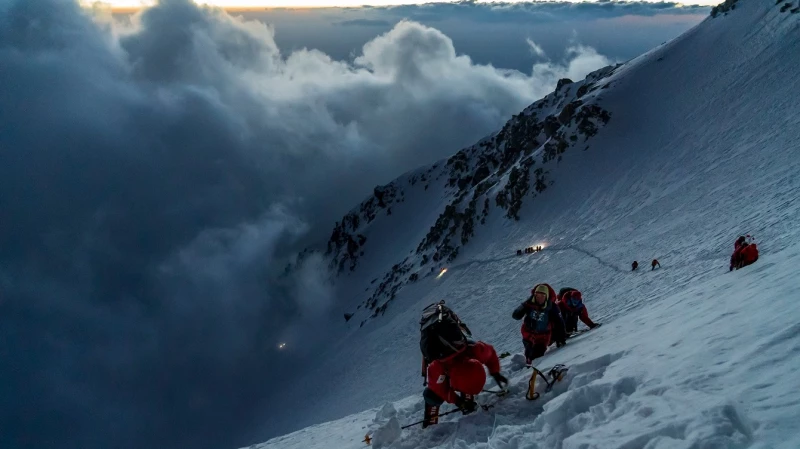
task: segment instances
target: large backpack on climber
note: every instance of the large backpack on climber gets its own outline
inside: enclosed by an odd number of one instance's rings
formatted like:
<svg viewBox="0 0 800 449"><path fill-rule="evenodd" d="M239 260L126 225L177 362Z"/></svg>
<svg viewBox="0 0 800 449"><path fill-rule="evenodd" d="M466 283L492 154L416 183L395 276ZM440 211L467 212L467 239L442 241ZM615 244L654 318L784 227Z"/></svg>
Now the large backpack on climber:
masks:
<svg viewBox="0 0 800 449"><path fill-rule="evenodd" d="M460 351L473 340L469 329L450 308L444 305L444 300L438 303L432 304L423 310L420 322L420 348L425 362L429 363L434 360L443 359Z"/></svg>

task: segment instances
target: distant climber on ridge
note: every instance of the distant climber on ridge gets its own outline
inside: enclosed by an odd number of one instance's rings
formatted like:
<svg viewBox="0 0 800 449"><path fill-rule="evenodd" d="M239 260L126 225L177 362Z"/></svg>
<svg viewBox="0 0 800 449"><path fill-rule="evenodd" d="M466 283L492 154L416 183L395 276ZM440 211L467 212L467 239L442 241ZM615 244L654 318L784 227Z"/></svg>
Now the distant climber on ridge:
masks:
<svg viewBox="0 0 800 449"><path fill-rule="evenodd" d="M554 289L548 284L537 284L531 292L531 296L513 311L512 316L516 320L523 320L521 330L526 359L526 364L530 366L533 360L544 355L552 339L560 347L566 344L566 334L563 320L559 308L555 303L557 298Z"/></svg>
<svg viewBox="0 0 800 449"><path fill-rule="evenodd" d="M745 236L741 236L736 240L733 253L731 257L729 271L740 268L752 264L757 261L759 255L757 246L752 236L749 235Z"/></svg>
<svg viewBox="0 0 800 449"><path fill-rule="evenodd" d="M632 268L632 271L635 271L638 267L638 261L633 261L632 266L631 264Z"/></svg>
<svg viewBox="0 0 800 449"><path fill-rule="evenodd" d="M565 323L565 332L570 333L577 332L577 326L579 318L586 326L592 329L600 325L591 320L588 315L588 311L582 299L582 294L579 290L571 288L562 288L559 292L559 298L558 305Z"/></svg>
<svg viewBox="0 0 800 449"><path fill-rule="evenodd" d="M653 259L653 260L651 263L651 271L655 269L658 265L658 268L661 268L661 266L657 259Z"/></svg>
<svg viewBox="0 0 800 449"><path fill-rule="evenodd" d="M425 361L423 367L426 372L426 388L423 393L425 404L425 413L422 425L424 428L438 423L439 408L443 402L455 404L465 414L475 411L477 407L474 397L483 390L486 380L485 365L490 374L501 388L505 389L509 381L500 372L500 363L494 347L484 342L472 340L467 328L450 309L446 307L443 301L437 304L433 304L424 309L420 322L421 332L420 347Z"/></svg>

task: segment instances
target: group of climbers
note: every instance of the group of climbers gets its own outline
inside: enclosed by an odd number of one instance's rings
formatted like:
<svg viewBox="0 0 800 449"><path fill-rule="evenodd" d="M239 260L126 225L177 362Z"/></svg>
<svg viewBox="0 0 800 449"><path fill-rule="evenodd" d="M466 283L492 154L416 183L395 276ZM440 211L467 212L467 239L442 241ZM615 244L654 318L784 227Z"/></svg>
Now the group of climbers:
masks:
<svg viewBox="0 0 800 449"><path fill-rule="evenodd" d="M486 381L485 367L501 389L505 389L509 381L500 372L499 358L493 346L485 342L473 340L468 327L441 301L424 308L420 323L421 335L420 346L423 356L422 374L424 379L425 416L422 423L423 427L438 423L438 408L445 402L455 404L465 415L476 410L475 396L482 391ZM527 366L531 366L533 360L542 356L553 343L560 347L564 346L569 333L577 331L577 323L579 319L591 329L600 325L590 319L580 291L573 288L563 288L557 296L551 285L542 283L535 286L531 291L531 295L511 313L513 319L522 321L521 331Z"/></svg>
<svg viewBox="0 0 800 449"><path fill-rule="evenodd" d="M656 267L661 268L661 266L658 260L657 259L653 259L651 263L651 271L655 269ZM639 266L638 261L634 260L632 264L632 270L630 271L635 271L638 267Z"/></svg>
<svg viewBox="0 0 800 449"><path fill-rule="evenodd" d="M516 252L517 255L530 254L538 252L540 252L543 250L543 246L539 245L535 246L527 247L523 249L518 249Z"/></svg>
<svg viewBox="0 0 800 449"><path fill-rule="evenodd" d="M735 269L739 269L752 264L758 260L759 254L758 248L752 236L748 234L737 238L734 244L734 250L730 259L729 272ZM656 258L651 263L651 271L658 267L662 267ZM638 261L633 261L631 266L633 271L637 270L639 265Z"/></svg>
<svg viewBox="0 0 800 449"><path fill-rule="evenodd" d="M484 342L474 340L469 329L444 302L440 301L425 308L420 321L421 336L420 345L423 356L422 374L424 381L425 416L422 422L423 428L438 423L439 407L445 402L454 404L466 415L478 409L474 398L483 390L486 380L486 369L501 389L506 389L509 380L500 372L499 358L493 346ZM534 360L542 356L554 342L558 348L564 346L569 335L577 332L578 320L582 321L590 330L601 325L590 320L581 291L570 287L562 288L557 295L551 284L539 283L531 291L530 296L512 311L512 319L522 320L521 331L526 364L529 368ZM752 237L748 235L737 238L730 264L730 270L742 268L758 260L758 249ZM651 270L661 266L655 258L651 264ZM634 261L631 269L636 270L638 262Z"/></svg>
<svg viewBox="0 0 800 449"><path fill-rule="evenodd" d="M512 312L512 318L516 320L523 320L521 330L527 366L531 364L533 360L543 355L551 344L555 343L558 348L565 345L568 334L576 332L579 319L591 329L599 326L589 318L587 309L583 302L582 292L573 288L564 288L560 290L558 296L549 284L543 283L535 286L529 297Z"/></svg>

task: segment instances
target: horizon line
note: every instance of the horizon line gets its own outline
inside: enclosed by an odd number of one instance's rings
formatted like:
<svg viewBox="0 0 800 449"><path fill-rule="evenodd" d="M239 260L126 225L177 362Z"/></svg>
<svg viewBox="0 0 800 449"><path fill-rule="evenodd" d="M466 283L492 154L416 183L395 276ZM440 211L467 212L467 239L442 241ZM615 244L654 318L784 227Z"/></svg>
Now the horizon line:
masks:
<svg viewBox="0 0 800 449"><path fill-rule="evenodd" d="M403 0L389 0L385 3L380 1L360 4L343 4L335 5L323 4L324 0L312 0L320 4L307 4L293 5L289 4L267 5L254 5L250 4L236 5L221 5L209 4L209 0L192 0L199 5L221 9L225 11L238 11L242 12L251 11L278 10L333 9L364 8L423 5L438 4L448 4L469 3L486 5L499 4L530 3L597 3L597 1L575 0L462 0L441 0L425 1ZM113 13L133 13L156 6L157 0L139 0L140 3L151 3L132 6L123 5L117 6L108 1L96 0L80 0L79 5L84 9L107 8ZM638 0L644 3L674 3L679 7L692 7L696 6L711 7L711 4L703 4L695 2L687 3L677 1L671 2L667 0L656 1ZM288 2L292 0L282 0Z"/></svg>

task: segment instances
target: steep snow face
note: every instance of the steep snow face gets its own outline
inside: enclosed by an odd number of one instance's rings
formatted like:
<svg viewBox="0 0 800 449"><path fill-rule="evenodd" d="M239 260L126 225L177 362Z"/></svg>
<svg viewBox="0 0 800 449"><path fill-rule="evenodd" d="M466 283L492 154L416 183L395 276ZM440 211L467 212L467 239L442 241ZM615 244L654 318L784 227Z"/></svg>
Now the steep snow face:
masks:
<svg viewBox="0 0 800 449"><path fill-rule="evenodd" d="M570 364L569 374L548 393L543 392L535 402L524 399L530 372L506 359L501 364L511 380L510 395L502 400L487 394L479 395L478 402L495 407L464 417L457 413L444 418L438 426L423 430L417 426L397 433L397 426L421 420L423 403L419 395L322 425L314 426L250 449L354 449L367 447L363 441L370 434L374 448L414 449L437 448L511 449L532 448L750 448L793 449L800 446L800 377L795 374L800 354L800 328L796 298L797 283L792 268L800 262L800 244L769 254L769 261L737 272L700 281L677 293L660 297L646 308L639 308L569 342L567 346L548 355L542 360L542 369L557 363ZM487 388L497 388L489 381Z"/></svg>
<svg viewBox="0 0 800 449"><path fill-rule="evenodd" d="M351 298L347 337L333 344L304 379L286 389L286 403L293 402L298 414L270 419L269 425L290 430L409 397L396 404L401 425L419 416L421 388L418 319L423 306L444 298L470 326L476 336L495 345L499 351L521 352L519 325L509 314L538 281L581 289L593 319L607 324L539 361L546 366L562 361L575 366L566 384L539 404L511 398L495 415L475 415L426 433L404 432L393 447L499 447L534 447L532 441L548 442L547 447L735 447L796 447L798 406L796 370L798 305L795 298L800 209L800 79L795 75L800 63L800 15L772 1L740 0L682 36L620 67L597 72L590 80L565 85L509 122L504 129L516 144L510 147L493 135L449 160L405 175L390 185L382 200L375 196L372 221L343 226L341 235L363 235L366 240L333 239L331 253L342 267L338 293ZM757 236L762 258L753 266L731 273L726 270L735 237L746 232ZM453 231L454 216L466 213L478 189L472 232L463 244L465 214ZM545 132L543 122L577 100L574 115ZM592 108L593 134L577 133L579 108ZM365 426L353 435L380 427L363 414L352 417L348 428ZM456 258L440 257L449 234L449 243L460 246ZM517 256L515 250L537 244L545 245L541 253ZM279 448L301 443L297 436L270 443ZM546 146L557 136L569 145L554 152ZM545 190L536 192L537 168L543 168ZM650 272L648 261L656 257L664 267ZM470 420L477 422L467 438L461 429ZM505 166L501 157L509 147L513 154ZM431 251L441 260L422 262ZM439 225L449 205L449 224ZM633 259L642 264L636 272L629 271ZM488 214L480 208L487 197L490 201ZM506 205L496 202L505 190ZM484 164L491 154L498 162Z"/></svg>
<svg viewBox="0 0 800 449"><path fill-rule="evenodd" d="M372 196L337 223L327 247L334 268L343 274L340 284L352 285L354 280L374 272L375 276L366 290L372 294L357 306L373 312L366 319L382 316L404 286L427 276L436 275L448 264L457 259L460 250L486 225L492 210L507 219L520 220L519 213L525 199L534 197L554 184L548 168L561 160L568 150L588 149L587 143L611 118L610 113L595 103L600 91L611 86L606 81L619 66L598 70L579 83L564 79L559 82L556 91L531 106L508 122L502 130L457 153L446 161L413 172L385 186L376 187ZM391 234L399 249L409 248L406 254L387 250L383 236ZM429 228L416 226L404 227L398 223L433 223Z"/></svg>

